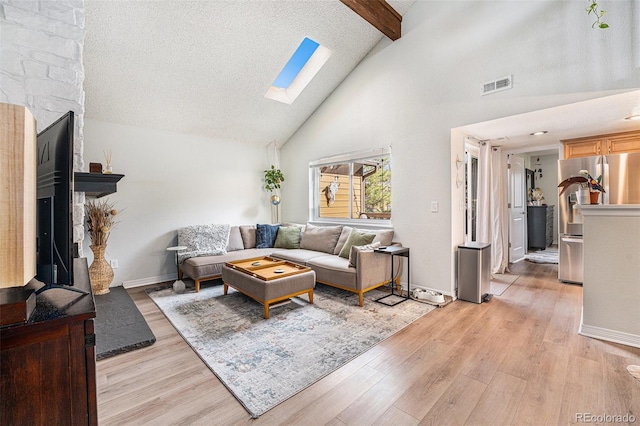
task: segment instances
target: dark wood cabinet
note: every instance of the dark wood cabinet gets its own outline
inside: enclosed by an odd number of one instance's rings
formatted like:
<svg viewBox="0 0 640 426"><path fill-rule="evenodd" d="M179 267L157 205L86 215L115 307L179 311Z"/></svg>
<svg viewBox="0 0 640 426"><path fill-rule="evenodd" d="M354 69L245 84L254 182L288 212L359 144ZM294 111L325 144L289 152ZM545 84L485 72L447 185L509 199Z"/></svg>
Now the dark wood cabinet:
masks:
<svg viewBox="0 0 640 426"><path fill-rule="evenodd" d="M43 292L36 297L36 307L26 323L0 328L0 425L97 425L97 402L94 321L95 315L95 306L89 279L86 259L74 259L75 286L87 292L83 294L62 289L51 289ZM26 287L37 289L43 284L33 279Z"/></svg>
<svg viewBox="0 0 640 426"><path fill-rule="evenodd" d="M542 205L544 206L527 206L527 223L528 249L544 249L553 243L553 206Z"/></svg>

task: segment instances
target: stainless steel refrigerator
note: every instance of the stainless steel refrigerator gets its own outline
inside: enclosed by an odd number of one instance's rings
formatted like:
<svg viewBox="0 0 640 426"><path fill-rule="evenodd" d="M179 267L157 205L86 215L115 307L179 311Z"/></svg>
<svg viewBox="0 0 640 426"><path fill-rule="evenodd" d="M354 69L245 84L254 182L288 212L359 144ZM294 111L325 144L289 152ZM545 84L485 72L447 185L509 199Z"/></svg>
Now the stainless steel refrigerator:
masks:
<svg viewBox="0 0 640 426"><path fill-rule="evenodd" d="M579 176L579 170L586 170L595 178L602 175L602 181L606 192L602 194L601 203L606 204L640 204L640 152L631 154L623 154L596 156L571 159L559 160L559 182L573 176ZM577 205L577 199L576 195L579 185L574 183L559 198L558 214L559 218L559 258L558 277L560 281L575 283L583 283L583 243L582 216Z"/></svg>

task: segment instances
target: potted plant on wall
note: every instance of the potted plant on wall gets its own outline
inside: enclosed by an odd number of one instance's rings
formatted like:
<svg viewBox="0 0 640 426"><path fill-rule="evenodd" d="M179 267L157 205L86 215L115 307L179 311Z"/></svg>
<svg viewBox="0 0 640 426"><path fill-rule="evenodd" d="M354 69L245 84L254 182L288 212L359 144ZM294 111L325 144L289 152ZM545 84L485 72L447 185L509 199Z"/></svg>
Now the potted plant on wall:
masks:
<svg viewBox="0 0 640 426"><path fill-rule="evenodd" d="M281 170L277 168L273 165L271 165L271 168L264 171L265 189L271 192L277 189L281 189L281 184L285 179L283 174ZM278 205L280 202L280 197L276 194L271 195L271 203L274 205Z"/></svg>

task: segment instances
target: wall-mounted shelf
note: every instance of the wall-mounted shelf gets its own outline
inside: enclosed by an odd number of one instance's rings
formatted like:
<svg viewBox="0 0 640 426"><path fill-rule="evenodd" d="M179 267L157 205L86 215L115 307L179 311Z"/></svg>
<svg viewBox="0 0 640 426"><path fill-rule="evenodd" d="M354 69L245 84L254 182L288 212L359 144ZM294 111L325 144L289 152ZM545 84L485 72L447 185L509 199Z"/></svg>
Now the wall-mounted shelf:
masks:
<svg viewBox="0 0 640 426"><path fill-rule="evenodd" d="M74 190L78 192L85 192L85 196L92 196L98 198L117 192L117 184L124 175L120 174L84 173L86 172L74 172Z"/></svg>

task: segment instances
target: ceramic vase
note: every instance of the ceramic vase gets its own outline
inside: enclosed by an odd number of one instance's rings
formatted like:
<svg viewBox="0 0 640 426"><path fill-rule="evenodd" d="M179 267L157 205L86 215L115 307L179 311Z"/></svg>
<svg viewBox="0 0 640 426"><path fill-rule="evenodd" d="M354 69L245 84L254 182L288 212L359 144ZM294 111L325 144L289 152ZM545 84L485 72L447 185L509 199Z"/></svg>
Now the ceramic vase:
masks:
<svg viewBox="0 0 640 426"><path fill-rule="evenodd" d="M93 261L89 268L89 275L94 295L100 295L109 293L110 291L109 287L114 277L114 272L110 265L107 261L104 256L107 246L106 245L91 245L90 248L94 255Z"/></svg>

